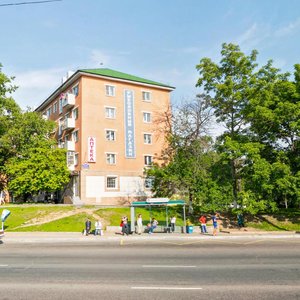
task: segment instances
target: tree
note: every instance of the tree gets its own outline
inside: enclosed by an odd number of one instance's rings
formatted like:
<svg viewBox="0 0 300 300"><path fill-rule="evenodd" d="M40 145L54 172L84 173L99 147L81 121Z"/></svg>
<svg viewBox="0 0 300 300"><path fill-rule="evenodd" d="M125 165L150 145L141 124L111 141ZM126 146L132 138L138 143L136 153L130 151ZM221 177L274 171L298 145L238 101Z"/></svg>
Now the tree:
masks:
<svg viewBox="0 0 300 300"><path fill-rule="evenodd" d="M8 184L9 190L13 192L15 196L24 196L36 194L40 191L53 192L62 189L64 185L68 183L70 174L66 165L66 153L64 149L57 148L56 141L51 136L55 125L54 123L44 119L38 114L34 112L28 111L19 116L14 125L6 133L2 138L2 147L8 151L10 155L5 164L5 172L8 178Z"/></svg>
<svg viewBox="0 0 300 300"><path fill-rule="evenodd" d="M206 134L212 117L211 98L207 95L200 94L193 101L184 103L180 106L174 109L172 114L166 113L158 119L160 123L163 123L165 130L168 134L168 146L162 156L163 164L154 164L151 168L146 170L147 176L154 178L153 190L156 196L172 196L176 195L189 199L190 211L193 205L202 206L212 199L209 195L216 194L217 185L212 182L210 169L217 158L217 154L212 150L213 140Z"/></svg>
<svg viewBox="0 0 300 300"><path fill-rule="evenodd" d="M202 58L196 68L199 72L200 76L196 85L203 88L206 93L212 93L212 106L215 110L216 121L224 123L226 130L222 138L228 136L233 141L242 141L244 132L246 131L248 124L247 120L245 116L248 105L253 92L253 86L256 81L254 74L255 69L257 66L256 61L257 51L253 50L249 56L246 56L237 45L223 43L221 53L222 57L219 64L213 62L208 58ZM233 201L236 208L240 182L239 173L240 173L238 160L240 158L233 155L230 161L232 183Z"/></svg>
<svg viewBox="0 0 300 300"><path fill-rule="evenodd" d="M9 78L1 72L1 64L0 66L0 190L7 184L9 188L16 196L24 196L41 191L47 191L52 192L61 189L65 184L69 182L69 172L66 165L66 155L65 150L57 148L56 141L51 138L55 125L52 121L45 120L38 114L29 109L24 113L10 95L16 88L12 83L13 78Z"/></svg>
<svg viewBox="0 0 300 300"><path fill-rule="evenodd" d="M7 182L7 178L4 173L3 169L6 161L9 156L9 149L4 149L2 146L3 141L1 141L2 136L6 133L8 129L12 127L15 123L16 118L21 114L21 109L11 97L10 95L17 89L12 83L13 78L7 77L2 71L2 66L0 63L0 191L5 188Z"/></svg>

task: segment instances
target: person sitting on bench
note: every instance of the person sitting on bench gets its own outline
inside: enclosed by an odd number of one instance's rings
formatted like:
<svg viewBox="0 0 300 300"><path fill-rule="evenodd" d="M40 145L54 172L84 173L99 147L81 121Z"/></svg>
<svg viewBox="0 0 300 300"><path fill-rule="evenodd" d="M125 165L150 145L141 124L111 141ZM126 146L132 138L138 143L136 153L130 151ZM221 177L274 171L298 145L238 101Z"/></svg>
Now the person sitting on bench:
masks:
<svg viewBox="0 0 300 300"><path fill-rule="evenodd" d="M152 218L151 223L151 225L149 229L149 234L152 234L154 230L157 226L158 225L158 221L154 218Z"/></svg>

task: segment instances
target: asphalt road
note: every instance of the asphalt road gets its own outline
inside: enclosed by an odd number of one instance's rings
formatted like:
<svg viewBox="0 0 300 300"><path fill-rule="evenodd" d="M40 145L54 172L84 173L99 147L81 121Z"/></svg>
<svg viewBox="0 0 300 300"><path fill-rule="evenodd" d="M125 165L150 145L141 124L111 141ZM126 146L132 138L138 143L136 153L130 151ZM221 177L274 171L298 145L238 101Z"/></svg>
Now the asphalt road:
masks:
<svg viewBox="0 0 300 300"><path fill-rule="evenodd" d="M105 243L81 244L64 243L54 244L0 244L0 299L46 299L152 299L258 299L300 299L300 239L271 239L265 240L257 238L249 239L228 240L158 241L132 240L124 238L118 241L113 241Z"/></svg>

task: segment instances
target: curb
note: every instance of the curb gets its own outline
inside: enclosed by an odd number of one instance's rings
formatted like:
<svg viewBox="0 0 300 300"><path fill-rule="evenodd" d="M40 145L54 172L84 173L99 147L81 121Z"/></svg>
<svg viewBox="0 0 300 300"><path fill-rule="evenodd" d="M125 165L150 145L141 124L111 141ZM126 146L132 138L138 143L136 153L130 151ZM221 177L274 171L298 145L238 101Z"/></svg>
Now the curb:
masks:
<svg viewBox="0 0 300 300"><path fill-rule="evenodd" d="M32 233L8 232L2 239L1 244L11 244L34 243L44 244L63 243L72 243L93 244L109 242L137 241L191 241L204 240L208 241L229 240L269 239L296 239L300 238L300 234L297 232L293 232L282 234L261 233L233 234L220 234L216 236L197 234L161 234L159 233L151 235L146 234L140 235L123 236L118 234L106 234L103 236L84 236L81 234L76 232L66 233Z"/></svg>

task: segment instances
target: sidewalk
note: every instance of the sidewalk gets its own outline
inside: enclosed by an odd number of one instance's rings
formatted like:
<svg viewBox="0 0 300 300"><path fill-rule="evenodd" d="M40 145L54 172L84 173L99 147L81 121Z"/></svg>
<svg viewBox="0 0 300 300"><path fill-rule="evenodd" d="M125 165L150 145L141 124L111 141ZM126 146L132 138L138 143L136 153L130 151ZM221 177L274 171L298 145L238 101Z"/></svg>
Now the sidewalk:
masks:
<svg viewBox="0 0 300 300"><path fill-rule="evenodd" d="M139 240L147 241L172 240L190 240L205 239L209 240L230 239L251 239L255 238L272 239L284 238L285 239L296 239L300 238L300 233L292 232L285 232L245 231L231 230L225 231L219 232L217 236L205 235L198 233L187 234L177 233L155 233L151 235L147 234L138 235L134 234L128 236L124 236L111 232L105 232L103 236L95 236L93 235L85 236L78 232L6 232L2 240L3 243L11 244L12 243L102 243L106 241L120 241L125 239L138 241Z"/></svg>

